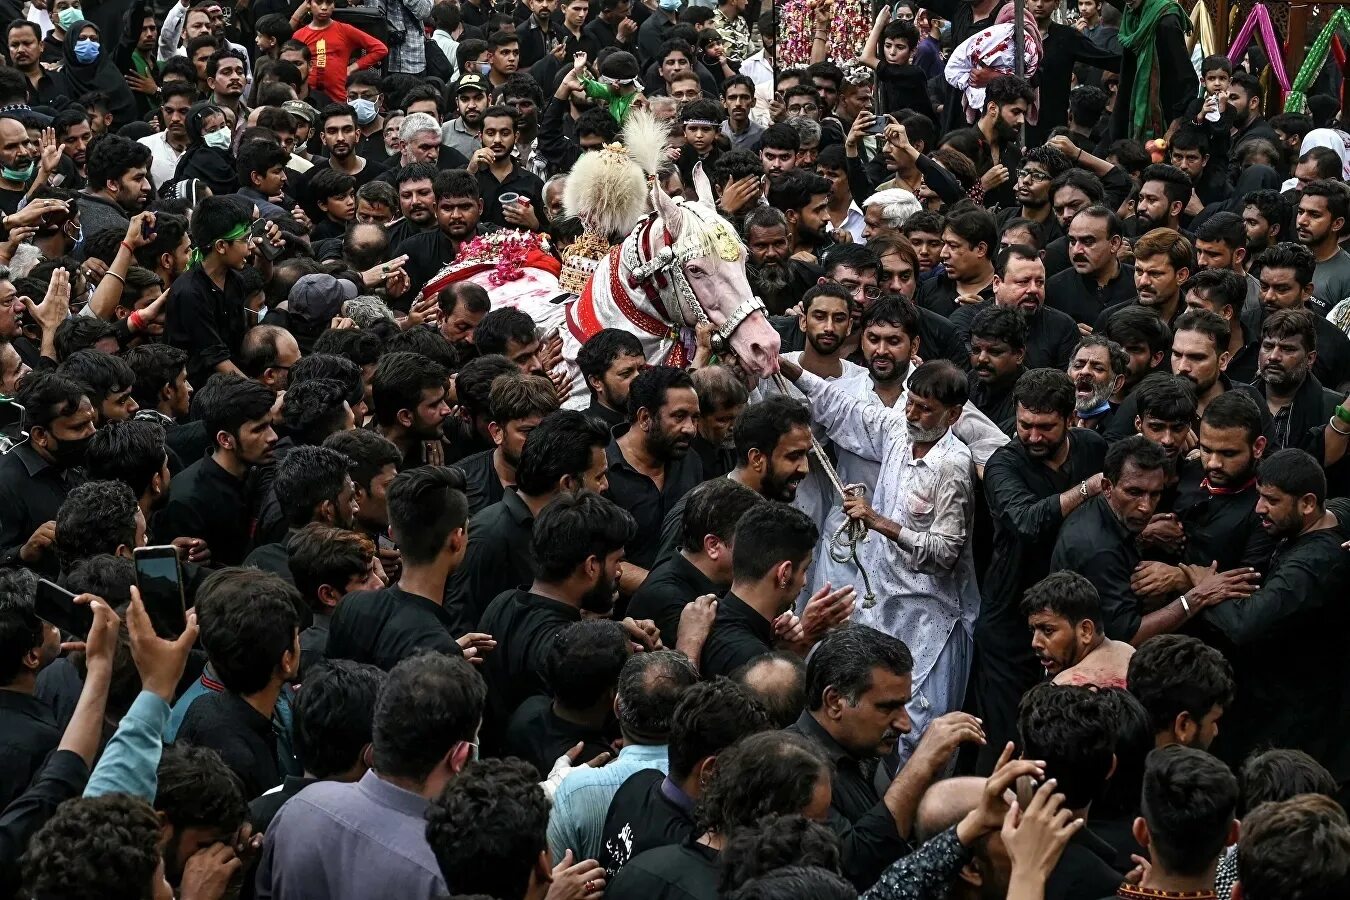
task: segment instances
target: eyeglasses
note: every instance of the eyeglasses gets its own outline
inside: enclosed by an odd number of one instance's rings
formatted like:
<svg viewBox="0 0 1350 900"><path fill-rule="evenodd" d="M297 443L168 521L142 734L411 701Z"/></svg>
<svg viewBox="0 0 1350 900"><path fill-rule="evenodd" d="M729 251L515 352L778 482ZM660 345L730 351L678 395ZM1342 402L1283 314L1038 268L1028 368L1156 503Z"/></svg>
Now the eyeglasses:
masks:
<svg viewBox="0 0 1350 900"><path fill-rule="evenodd" d="M1019 181L1025 179L1035 183L1039 183L1051 181L1053 177L1044 172L1037 170L1032 170L1023 168L1017 171L1017 177Z"/></svg>
<svg viewBox="0 0 1350 900"><path fill-rule="evenodd" d="M804 104L788 104L787 111L794 114L808 114L816 112L820 109L817 104L809 103Z"/></svg>

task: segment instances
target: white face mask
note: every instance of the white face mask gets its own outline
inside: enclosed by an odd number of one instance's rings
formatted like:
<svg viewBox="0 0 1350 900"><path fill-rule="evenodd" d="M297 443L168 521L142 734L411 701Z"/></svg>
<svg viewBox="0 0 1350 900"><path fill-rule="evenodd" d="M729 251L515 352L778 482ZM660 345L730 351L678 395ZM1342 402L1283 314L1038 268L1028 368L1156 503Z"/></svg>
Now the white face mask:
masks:
<svg viewBox="0 0 1350 900"><path fill-rule="evenodd" d="M223 150L228 150L231 144L232 137L229 128L221 128L215 131L205 134L203 138L205 144L210 147Z"/></svg>

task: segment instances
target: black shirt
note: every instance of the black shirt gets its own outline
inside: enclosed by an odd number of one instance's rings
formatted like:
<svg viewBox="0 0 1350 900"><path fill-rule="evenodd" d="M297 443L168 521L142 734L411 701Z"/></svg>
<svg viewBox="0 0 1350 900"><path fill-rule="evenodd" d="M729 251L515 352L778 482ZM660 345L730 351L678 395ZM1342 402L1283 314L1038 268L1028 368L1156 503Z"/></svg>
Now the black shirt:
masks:
<svg viewBox="0 0 1350 900"><path fill-rule="evenodd" d="M651 619L660 628L662 643L667 647L675 647L680 617L687 603L702 595L721 592L724 588L715 584L680 552L676 552L654 568L631 599L627 613L636 620Z"/></svg>
<svg viewBox="0 0 1350 900"><path fill-rule="evenodd" d="M609 739L603 732L562 718L553 710L553 701L548 696L536 695L525 700L510 718L507 729L504 750L505 755L519 757L534 765L541 779L546 778L557 759L579 743L585 744L577 760L582 763L612 749Z"/></svg>
<svg viewBox="0 0 1350 900"><path fill-rule="evenodd" d="M617 441L631 426L626 423L612 430L612 439L606 450L608 483L607 497L631 513L637 524L637 532L627 548L627 559L635 565L650 569L654 563L659 549L661 524L672 506L690 490L704 480L700 457L691 451L667 461L663 486L659 489L651 478L633 468L625 459Z"/></svg>
<svg viewBox="0 0 1350 900"><path fill-rule="evenodd" d="M493 635L498 646L485 657L481 671L489 687L483 727L485 745L491 747L492 739L501 740L511 714L531 695L548 694L547 662L556 634L565 627L581 620L579 608L520 589L504 592L490 603L479 624L478 631Z"/></svg>
<svg viewBox="0 0 1350 900"><path fill-rule="evenodd" d="M7 806L27 789L34 776L61 742L62 732L51 706L31 695L11 690L0 690L0 804Z"/></svg>
<svg viewBox="0 0 1350 900"><path fill-rule="evenodd" d="M959 291L956 281L945 272L929 278L922 283L915 300L917 306L931 311L945 318L950 318L961 305L957 300ZM979 296L986 301L993 301L993 288L991 283L979 292Z"/></svg>
<svg viewBox="0 0 1350 900"><path fill-rule="evenodd" d="M604 890L608 900L717 900L720 875L720 853L696 841L692 835L679 844L660 847L639 854L623 867Z"/></svg>
<svg viewBox="0 0 1350 900"><path fill-rule="evenodd" d="M500 502L503 498L505 491L495 467L494 456L496 448L476 452L453 463L465 476L466 486L465 493L471 516L491 505Z"/></svg>
<svg viewBox="0 0 1350 900"><path fill-rule="evenodd" d="M719 601L713 625L703 648L700 669L704 678L711 678L719 675L728 676L743 664L773 650L773 623L729 591Z"/></svg>
<svg viewBox="0 0 1350 900"><path fill-rule="evenodd" d="M494 224L506 228L519 227L507 222L502 213L501 195L510 192L517 193L530 202L537 216L542 217L546 210L542 198L543 183L540 178L522 167L513 160L510 172L500 182L487 166L476 173L483 205L480 221Z"/></svg>
<svg viewBox="0 0 1350 900"><path fill-rule="evenodd" d="M18 552L40 526L47 522L55 520L60 507L70 490L85 480L82 468L60 469L47 462L30 443L24 441L0 457L0 553L6 559L15 559ZM55 550L47 554L40 569L43 573L55 576L56 567Z"/></svg>
<svg viewBox="0 0 1350 900"><path fill-rule="evenodd" d="M1243 600L1224 602L1206 609L1199 618L1223 637L1220 645L1234 666L1235 695L1231 709L1226 709L1219 754L1236 765L1257 747L1274 746L1303 750L1325 765L1340 783L1350 775L1350 745L1346 742L1344 636L1350 623L1350 608L1343 600L1350 559L1340 546L1347 538L1347 531L1339 526L1307 533L1281 542L1265 570L1258 592Z"/></svg>
<svg viewBox="0 0 1350 900"><path fill-rule="evenodd" d="M157 539L168 540L182 536L201 538L206 541L211 551L213 566L229 566L241 564L247 554L250 541L252 519L246 483L225 470L208 455L193 463L171 481L167 504L155 517Z"/></svg>
<svg viewBox="0 0 1350 900"><path fill-rule="evenodd" d="M19 885L21 880L18 862L31 838L53 815L57 807L66 800L81 796L89 777L89 768L79 755L69 750L56 750L50 756L16 801L8 804L0 818L0 880L7 885Z"/></svg>
<svg viewBox="0 0 1350 900"><path fill-rule="evenodd" d="M735 468L735 453L734 448L723 446L715 446L700 435L696 435L691 444L691 452L697 454L701 463L705 480L722 477Z"/></svg>
<svg viewBox="0 0 1350 900"><path fill-rule="evenodd" d="M1068 315L1077 323L1093 325L1105 309L1128 300L1137 295L1132 265L1120 264L1118 274L1104 285L1100 285L1095 275L1082 275L1071 267L1052 276L1047 281L1045 293L1047 306Z"/></svg>
<svg viewBox="0 0 1350 900"><path fill-rule="evenodd" d="M1085 827L1073 835L1065 846L1064 852L1046 882L1044 900L1082 900L1088 898L1113 896L1122 879L1122 873L1112 868L1111 862L1116 856L1115 849Z"/></svg>
<svg viewBox="0 0 1350 900"><path fill-rule="evenodd" d="M287 548L289 533L287 539L282 541L264 544L255 548L244 560L244 566L255 568L278 575L289 583L294 584L294 578L289 567L289 558Z"/></svg>
<svg viewBox="0 0 1350 900"><path fill-rule="evenodd" d="M601 403L593 396L591 404L584 412L589 416L600 419L610 430L628 421L626 413L613 410Z"/></svg>
<svg viewBox="0 0 1350 900"><path fill-rule="evenodd" d="M1074 350L1082 336L1073 319L1061 311L1043 306L1031 316L1023 315L1028 327L1025 349L1024 364L1027 368L1054 368L1062 371L1066 369ZM980 304L964 306L952 314L951 319L964 345L969 346L970 323L979 312L994 305L994 301L990 300Z"/></svg>
<svg viewBox="0 0 1350 900"><path fill-rule="evenodd" d="M1290 447L1302 449L1313 454L1319 461L1323 458L1322 447L1323 430L1343 396L1325 389L1315 375L1309 374L1294 396L1293 401L1275 416L1268 452ZM1259 378L1252 386L1260 396L1258 403L1263 412L1268 412L1265 381Z"/></svg>
<svg viewBox="0 0 1350 900"><path fill-rule="evenodd" d="M282 775L277 759L277 743L271 719L261 714L238 695L228 691L201 694L190 706L175 737L175 742L211 748L218 752L224 761L242 779L244 796L257 796L281 783Z"/></svg>
<svg viewBox="0 0 1350 900"><path fill-rule="evenodd" d="M1217 561L1219 572L1241 566L1262 567L1274 551L1274 544L1260 523L1262 518L1254 510L1258 498L1254 477L1249 483L1231 488L1212 489L1206 484L1204 468L1200 461L1187 459L1180 466L1177 498L1173 510L1185 530L1186 542L1181 562L1205 566Z"/></svg>
<svg viewBox="0 0 1350 900"><path fill-rule="evenodd" d="M428 282L445 266L455 259L458 247L437 228L414 234L395 248L392 257L407 255L408 259L404 268L409 277L410 289L400 298L391 302L391 307L406 312Z"/></svg>
<svg viewBox="0 0 1350 900"><path fill-rule="evenodd" d="M312 666L326 658L332 614L315 614L312 624L302 630L300 634L301 659L300 680L302 683Z"/></svg>
<svg viewBox="0 0 1350 900"><path fill-rule="evenodd" d="M1077 63L1114 72L1119 72L1121 57L1119 52L1110 52L1099 47L1073 27L1052 21L1048 26L1048 33L1043 39L1042 63L1032 83L1039 91L1038 108L1042 111L1036 124L1026 123L1026 146L1031 147L1043 144L1053 128L1067 124L1071 76Z"/></svg>
<svg viewBox="0 0 1350 900"><path fill-rule="evenodd" d="M372 664L386 671L423 648L450 654L462 652L451 630L458 630L454 617L441 604L393 585L378 591L356 591L345 596L339 604L330 622L327 657Z"/></svg>
<svg viewBox="0 0 1350 900"><path fill-rule="evenodd" d="M1142 561L1133 536L1112 510L1102 494L1084 503L1064 520L1050 562L1051 571L1070 570L1084 575L1097 590L1100 600L1103 628L1108 638L1129 642L1139 629L1143 611L1142 604L1131 588L1130 582L1134 569Z"/></svg>
<svg viewBox="0 0 1350 900"><path fill-rule="evenodd" d="M597 860L605 869L610 878L637 855L653 848L677 844L694 835L695 823L695 802L658 769L643 769L628 777L614 794L607 812L602 832L602 849Z"/></svg>
<svg viewBox="0 0 1350 900"><path fill-rule="evenodd" d="M975 377L970 378L970 401L996 425L1002 428L1004 424L1015 418L1016 404L1013 392L1019 377L1026 371L1025 367L1020 367L1007 378L987 382Z"/></svg>
<svg viewBox="0 0 1350 900"><path fill-rule="evenodd" d="M253 800L249 805L249 822L258 833L265 832L283 804L306 787L319 781L321 779L311 777L287 775L280 786L265 793Z"/></svg>
<svg viewBox="0 0 1350 900"><path fill-rule="evenodd" d="M491 600L505 591L528 587L533 580L535 568L531 542L533 516L516 491L506 490L500 501L487 507L472 517L468 531L468 543L463 559L446 584L446 608L472 625L478 623Z"/></svg>
<svg viewBox="0 0 1350 900"><path fill-rule="evenodd" d="M172 282L166 306L164 340L188 353L187 369L189 382L203 386L218 364L237 357L247 325L244 311L246 295L241 276L234 271L226 270L223 289L216 286L201 264Z"/></svg>
<svg viewBox="0 0 1350 900"><path fill-rule="evenodd" d="M1137 295L1131 299L1110 306L1103 310L1094 323L1094 331L1105 335L1108 321L1115 312L1128 306L1140 306L1153 312L1161 318L1162 313L1160 307L1140 303ZM1184 302L1179 302L1170 320L1164 321L1170 330L1174 330L1175 323L1188 308Z"/></svg>

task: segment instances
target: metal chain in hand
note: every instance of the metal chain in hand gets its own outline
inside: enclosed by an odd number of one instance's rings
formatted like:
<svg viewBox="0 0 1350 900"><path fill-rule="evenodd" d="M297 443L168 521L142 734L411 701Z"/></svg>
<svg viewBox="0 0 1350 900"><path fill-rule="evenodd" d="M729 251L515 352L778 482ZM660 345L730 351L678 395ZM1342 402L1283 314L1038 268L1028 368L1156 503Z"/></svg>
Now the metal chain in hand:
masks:
<svg viewBox="0 0 1350 900"><path fill-rule="evenodd" d="M866 539L868 529L863 522L846 516L845 521L830 538L828 549L831 559L840 564L852 563L860 574L864 584L863 608L869 609L875 606L876 602L868 574L858 557L857 545ZM813 430L809 429L812 449L826 476L842 502L850 497L863 495L865 487L861 485L844 486L823 447L816 438ZM777 388L786 396L791 396L787 388L787 381L780 372L773 376Z"/></svg>

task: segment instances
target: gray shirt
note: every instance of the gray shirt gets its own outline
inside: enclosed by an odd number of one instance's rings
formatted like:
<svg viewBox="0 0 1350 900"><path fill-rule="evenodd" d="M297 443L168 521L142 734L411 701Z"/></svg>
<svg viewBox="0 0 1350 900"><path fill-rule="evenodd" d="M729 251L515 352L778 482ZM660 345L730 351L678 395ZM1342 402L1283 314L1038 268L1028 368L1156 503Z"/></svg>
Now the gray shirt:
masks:
<svg viewBox="0 0 1350 900"><path fill-rule="evenodd" d="M81 225L87 235L92 236L106 229L115 229L120 234L124 234L129 226L129 218L125 211L117 204L100 197L82 191L76 194L76 203L79 210Z"/></svg>
<svg viewBox="0 0 1350 900"><path fill-rule="evenodd" d="M1324 302L1323 310L1329 310L1341 301L1350 297L1350 254L1339 248L1334 255L1325 261L1317 263L1314 275L1314 295Z"/></svg>
<svg viewBox="0 0 1350 900"><path fill-rule="evenodd" d="M466 128L462 118L458 117L443 125L442 130L442 145L453 148L467 158L471 158L474 152L482 147L481 139L478 135L471 132Z"/></svg>
<svg viewBox="0 0 1350 900"><path fill-rule="evenodd" d="M729 138L733 149L740 150L756 151L762 135L765 129L753 122L748 122L744 131L737 133L732 131L728 122L724 121L721 127L721 133Z"/></svg>
<svg viewBox="0 0 1350 900"><path fill-rule="evenodd" d="M256 881L256 896L262 900L366 900L377 897L417 900L443 897L449 893L425 835L427 799L382 780L372 769L357 784L322 781L305 788L283 806L267 832Z"/></svg>

